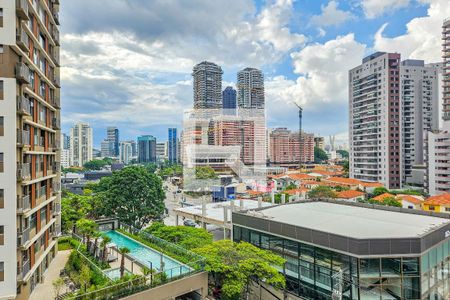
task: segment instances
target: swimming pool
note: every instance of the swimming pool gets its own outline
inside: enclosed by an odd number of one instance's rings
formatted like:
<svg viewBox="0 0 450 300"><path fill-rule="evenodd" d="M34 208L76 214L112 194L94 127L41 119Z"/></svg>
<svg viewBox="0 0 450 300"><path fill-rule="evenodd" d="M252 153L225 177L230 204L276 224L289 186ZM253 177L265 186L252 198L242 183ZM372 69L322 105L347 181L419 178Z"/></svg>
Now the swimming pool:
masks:
<svg viewBox="0 0 450 300"><path fill-rule="evenodd" d="M114 269L103 270L104 274L110 278L110 279L115 280L120 278L120 268L112 268ZM125 270L125 274L132 274L127 270Z"/></svg>
<svg viewBox="0 0 450 300"><path fill-rule="evenodd" d="M161 257L164 264L164 269L165 273L169 276L176 276L187 273L192 270L185 265L161 253L126 236L116 231L111 230L104 233L111 238L112 243L116 244L118 248L125 247L129 249L130 251L129 255L147 267L155 269L159 271L161 268Z"/></svg>

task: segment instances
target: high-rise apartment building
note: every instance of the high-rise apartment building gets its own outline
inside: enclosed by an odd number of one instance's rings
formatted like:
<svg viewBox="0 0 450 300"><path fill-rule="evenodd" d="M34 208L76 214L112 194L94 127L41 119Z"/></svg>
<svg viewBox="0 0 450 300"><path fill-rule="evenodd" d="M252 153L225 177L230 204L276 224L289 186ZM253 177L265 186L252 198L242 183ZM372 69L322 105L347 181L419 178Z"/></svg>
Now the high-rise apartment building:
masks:
<svg viewBox="0 0 450 300"><path fill-rule="evenodd" d="M160 142L156 143L156 159L158 162L162 162L168 159L168 143L166 142Z"/></svg>
<svg viewBox="0 0 450 300"><path fill-rule="evenodd" d="M86 123L77 123L70 129L70 145L71 161L73 166L81 167L87 162L91 161L93 158L93 135L92 128Z"/></svg>
<svg viewBox="0 0 450 300"><path fill-rule="evenodd" d="M301 163L314 162L314 135L302 132L301 139L301 143L299 143L299 136L298 132L292 132L286 128L276 128L270 132L269 137L270 142L269 153L269 160L271 164L280 165L287 165L292 164L297 165L300 161L301 156Z"/></svg>
<svg viewBox="0 0 450 300"><path fill-rule="evenodd" d="M222 108L227 111L225 112L228 113L235 112L235 111L237 107L237 100L236 91L233 87L229 86L228 86L223 90L222 94L223 100Z"/></svg>
<svg viewBox="0 0 450 300"><path fill-rule="evenodd" d="M402 144L401 131L402 123L401 119L400 78L400 54L394 53L377 52L363 59L362 64L349 71L349 114L350 118L349 127L350 153L350 177L366 181L380 182L389 188L401 188L402 167L401 150Z"/></svg>
<svg viewBox="0 0 450 300"><path fill-rule="evenodd" d="M192 75L193 77L193 84L194 106L195 109L222 109L222 76L223 72L220 66L214 63L205 61L194 66Z"/></svg>
<svg viewBox="0 0 450 300"><path fill-rule="evenodd" d="M132 146L131 142L126 141L122 141L119 145L119 155L120 161L125 164L129 164L131 162L132 156Z"/></svg>
<svg viewBox="0 0 450 300"><path fill-rule="evenodd" d="M320 149L325 150L325 138L323 137L314 137L314 147L316 147Z"/></svg>
<svg viewBox="0 0 450 300"><path fill-rule="evenodd" d="M61 231L60 208L60 148L61 144L60 127L60 85L58 15L59 1L2 0L0 4L0 299L28 299L33 290L42 280L45 272L51 263L57 252L57 237Z"/></svg>
<svg viewBox="0 0 450 300"><path fill-rule="evenodd" d="M145 135L138 137L138 162L141 163L155 163L156 161L156 138L150 135Z"/></svg>
<svg viewBox="0 0 450 300"><path fill-rule="evenodd" d="M119 129L116 127L107 127L107 140L109 143L109 155L107 156L114 157L118 157L119 155Z"/></svg>
<svg viewBox="0 0 450 300"><path fill-rule="evenodd" d="M400 71L400 85L402 121L402 142L403 176L402 180L404 184L413 181L413 166L422 166L424 163L424 144L427 132L432 130L434 131L439 128L439 113L440 109L439 96L439 84L440 66L435 64L425 65L423 60L406 60L401 62Z"/></svg>
<svg viewBox="0 0 450 300"><path fill-rule="evenodd" d="M70 137L67 135L63 133L61 135L61 157L60 162L62 167L67 168L71 166L70 157Z"/></svg>
<svg viewBox="0 0 450 300"><path fill-rule="evenodd" d="M260 108L258 109L264 108L265 103L264 82L264 78L263 74L260 70L253 68L245 68L237 73L237 99L239 108L249 109Z"/></svg>
<svg viewBox="0 0 450 300"><path fill-rule="evenodd" d="M427 192L431 195L437 195L445 192L450 193L450 17L444 21L442 29L443 51L443 79L442 83L443 109L442 113L443 121L443 126L442 130L437 130L428 132L427 147L427 154L426 169L427 171L425 183Z"/></svg>
<svg viewBox="0 0 450 300"><path fill-rule="evenodd" d="M105 139L101 141L100 150L102 158L103 157L111 157L111 151L110 142L106 139Z"/></svg>
<svg viewBox="0 0 450 300"><path fill-rule="evenodd" d="M179 145L177 133L177 128L169 128L168 131L168 158L169 162L174 163L178 163L179 160L178 155L178 151Z"/></svg>

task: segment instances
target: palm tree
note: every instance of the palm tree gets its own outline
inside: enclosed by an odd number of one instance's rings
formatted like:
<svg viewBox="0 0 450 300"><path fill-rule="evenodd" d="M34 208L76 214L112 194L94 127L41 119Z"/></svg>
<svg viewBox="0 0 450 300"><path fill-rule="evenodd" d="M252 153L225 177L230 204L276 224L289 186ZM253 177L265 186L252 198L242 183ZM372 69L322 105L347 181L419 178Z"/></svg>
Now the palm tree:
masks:
<svg viewBox="0 0 450 300"><path fill-rule="evenodd" d="M125 254L129 253L131 251L126 247L121 247L123 248L119 248L119 252L120 252L122 256L120 268L120 278L123 278L125 270Z"/></svg>
<svg viewBox="0 0 450 300"><path fill-rule="evenodd" d="M90 237L96 229L98 226L94 221L83 218L84 219L77 220L76 225L78 229L83 236L83 240L86 239L86 246L88 251L89 251L90 245Z"/></svg>
<svg viewBox="0 0 450 300"><path fill-rule="evenodd" d="M103 248L102 257L102 261L106 262L107 256L107 244L111 242L111 238L109 236L105 235L103 235L102 238L101 247Z"/></svg>

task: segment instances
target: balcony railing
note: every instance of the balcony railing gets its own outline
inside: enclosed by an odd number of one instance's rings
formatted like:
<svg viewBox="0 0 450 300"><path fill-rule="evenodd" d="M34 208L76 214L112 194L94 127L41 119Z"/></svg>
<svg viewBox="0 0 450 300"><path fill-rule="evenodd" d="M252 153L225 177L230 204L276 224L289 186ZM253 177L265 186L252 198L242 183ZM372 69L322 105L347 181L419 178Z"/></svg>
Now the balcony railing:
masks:
<svg viewBox="0 0 450 300"><path fill-rule="evenodd" d="M29 227L21 231L18 232L18 236L17 243L18 241L18 246L21 247L25 246L28 241L29 241L30 237L30 229Z"/></svg>
<svg viewBox="0 0 450 300"><path fill-rule="evenodd" d="M16 0L16 12L18 17L24 20L29 20L28 11L28 1L26 0Z"/></svg>
<svg viewBox="0 0 450 300"><path fill-rule="evenodd" d="M59 36L59 32L56 27L54 27L51 33L51 35L57 46L60 46Z"/></svg>
<svg viewBox="0 0 450 300"><path fill-rule="evenodd" d="M60 123L59 119L54 117L53 119L52 117L52 125L53 129L58 130L60 129Z"/></svg>
<svg viewBox="0 0 450 300"><path fill-rule="evenodd" d="M28 36L23 29L19 29L19 30L16 35L16 41L18 46L24 51L29 51L29 40Z"/></svg>
<svg viewBox="0 0 450 300"><path fill-rule="evenodd" d="M31 173L31 168L30 163L18 163L17 168L17 179L22 180L24 180L30 177Z"/></svg>
<svg viewBox="0 0 450 300"><path fill-rule="evenodd" d="M53 82L55 86L60 87L61 87L60 83L60 79L59 77L55 75L53 79Z"/></svg>
<svg viewBox="0 0 450 300"><path fill-rule="evenodd" d="M30 145L30 132L28 131L17 129L17 144L21 146L28 145Z"/></svg>
<svg viewBox="0 0 450 300"><path fill-rule="evenodd" d="M40 187L37 191L37 198L40 198L46 195L46 186L44 186Z"/></svg>
<svg viewBox="0 0 450 300"><path fill-rule="evenodd" d="M54 97L50 99L50 102L52 106L56 108L60 108L60 98L57 96L52 96Z"/></svg>
<svg viewBox="0 0 450 300"><path fill-rule="evenodd" d="M22 266L18 266L17 275L17 277L18 281L22 281L26 275L30 270L31 266L30 260L28 259L22 263Z"/></svg>
<svg viewBox="0 0 450 300"><path fill-rule="evenodd" d="M17 96L17 109L18 113L23 114L30 115L31 105L30 100L23 96Z"/></svg>
<svg viewBox="0 0 450 300"><path fill-rule="evenodd" d="M55 64L58 66L60 66L60 57L59 53L55 48L52 52L52 55L51 55Z"/></svg>
<svg viewBox="0 0 450 300"><path fill-rule="evenodd" d="M56 24L59 25L60 25L59 18L59 14L57 10L58 9L53 8L52 11L52 15L54 19Z"/></svg>
<svg viewBox="0 0 450 300"><path fill-rule="evenodd" d="M16 78L19 82L24 83L30 83L30 73L29 69L24 63L20 62L16 64L15 71Z"/></svg>
<svg viewBox="0 0 450 300"><path fill-rule="evenodd" d="M53 183L52 190L53 188L53 193L57 193L60 192L61 188L61 187L60 183Z"/></svg>
<svg viewBox="0 0 450 300"><path fill-rule="evenodd" d="M17 196L17 209L19 213L22 213L30 209L31 209L31 204L30 195L24 195L22 196Z"/></svg>
<svg viewBox="0 0 450 300"><path fill-rule="evenodd" d="M61 212L61 204L59 203L55 203L53 213L54 216L60 214Z"/></svg>
<svg viewBox="0 0 450 300"><path fill-rule="evenodd" d="M54 162L52 166L52 170L54 173L59 172L61 168L60 167L60 162Z"/></svg>

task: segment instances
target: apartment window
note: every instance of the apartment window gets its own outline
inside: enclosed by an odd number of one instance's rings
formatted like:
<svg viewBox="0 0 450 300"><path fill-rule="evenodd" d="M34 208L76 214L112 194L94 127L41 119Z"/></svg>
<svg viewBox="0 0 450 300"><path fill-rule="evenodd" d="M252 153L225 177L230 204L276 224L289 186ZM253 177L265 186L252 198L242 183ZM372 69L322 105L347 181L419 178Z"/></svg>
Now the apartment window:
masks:
<svg viewBox="0 0 450 300"><path fill-rule="evenodd" d="M0 209L4 208L4 190L2 189L0 189Z"/></svg>
<svg viewBox="0 0 450 300"><path fill-rule="evenodd" d="M0 152L0 173L3 173L4 171L4 153Z"/></svg>
<svg viewBox="0 0 450 300"><path fill-rule="evenodd" d="M450 207L445 207L445 211L448 212L450 212Z"/></svg>
<svg viewBox="0 0 450 300"><path fill-rule="evenodd" d="M0 226L0 245L4 245L4 226Z"/></svg>
<svg viewBox="0 0 450 300"><path fill-rule="evenodd" d="M436 208L432 205L430 205L429 208L430 211L434 211L435 209Z"/></svg>
<svg viewBox="0 0 450 300"><path fill-rule="evenodd" d="M0 116L0 136L4 136L4 117L2 116Z"/></svg>
<svg viewBox="0 0 450 300"><path fill-rule="evenodd" d="M0 262L0 282L3 281L4 281L4 262Z"/></svg>

